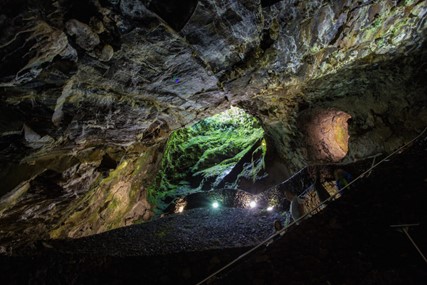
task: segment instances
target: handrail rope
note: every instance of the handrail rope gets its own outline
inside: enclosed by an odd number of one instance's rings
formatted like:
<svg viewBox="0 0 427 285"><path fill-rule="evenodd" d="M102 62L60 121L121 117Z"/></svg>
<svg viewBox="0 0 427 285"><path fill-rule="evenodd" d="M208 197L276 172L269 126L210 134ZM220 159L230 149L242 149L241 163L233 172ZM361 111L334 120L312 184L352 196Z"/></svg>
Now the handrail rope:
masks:
<svg viewBox="0 0 427 285"><path fill-rule="evenodd" d="M376 158L377 157L374 157L372 162L371 167L375 164ZM369 177L371 175L372 171L370 171L367 175L366 177Z"/></svg>
<svg viewBox="0 0 427 285"><path fill-rule="evenodd" d="M276 188L288 182L294 178L304 170L308 168L310 166L305 166L305 167L301 169L285 180L280 183L270 187L266 191ZM352 163L362 160L367 160L373 158L375 161L376 157L383 155L383 153L378 153L364 158L362 159L354 160ZM349 162L345 163L330 163L327 165L332 165L336 166L347 165L348 163ZM324 166L324 164L313 164L315 165L310 165L313 166L317 167L320 166ZM313 186L313 184L306 188L306 189L312 186Z"/></svg>
<svg viewBox="0 0 427 285"><path fill-rule="evenodd" d="M295 220L260 243L244 253L207 277L195 285L202 284L218 274L231 266L244 257L248 256L248 255L256 250L285 231L295 224L299 224L299 222L303 220L307 217L311 217L312 213L317 210L324 205L333 200L336 196L355 182L361 178L366 174L383 162L404 148L409 145L423 135L427 129L426 126L423 131L417 136L384 158L354 179L346 185L339 191L321 203L319 205L303 215L299 219ZM305 169L304 167L302 170L298 171L295 175Z"/></svg>
<svg viewBox="0 0 427 285"><path fill-rule="evenodd" d="M302 191L298 196L300 198L304 197L306 195L314 189L314 187L312 187L316 184L314 183L311 184Z"/></svg>
<svg viewBox="0 0 427 285"><path fill-rule="evenodd" d="M227 189L232 190L238 190L243 191L247 193L254 195L252 196L257 196L265 192L275 189L281 185L282 185L293 179L293 178L299 174L308 167L306 165L305 167L299 170L285 180L280 183L273 186L272 186L265 191L261 193L257 194L253 194L250 192L248 192L245 190L237 188L222 188L223 190ZM211 190L207 192L214 191L216 190Z"/></svg>
<svg viewBox="0 0 427 285"><path fill-rule="evenodd" d="M303 171L308 167L306 165L305 167L301 169L288 178L284 181L276 185L271 187L270 189L277 187L286 183L292 179Z"/></svg>
<svg viewBox="0 0 427 285"><path fill-rule="evenodd" d="M353 164L357 162L369 160L369 159L379 157L377 156L385 155L382 153L376 153L376 154L369 156L357 159L355 159L350 162L346 161L342 162L329 162L326 164L313 164L309 166L316 167L321 167L326 165L329 166L344 166L350 164L350 163Z"/></svg>

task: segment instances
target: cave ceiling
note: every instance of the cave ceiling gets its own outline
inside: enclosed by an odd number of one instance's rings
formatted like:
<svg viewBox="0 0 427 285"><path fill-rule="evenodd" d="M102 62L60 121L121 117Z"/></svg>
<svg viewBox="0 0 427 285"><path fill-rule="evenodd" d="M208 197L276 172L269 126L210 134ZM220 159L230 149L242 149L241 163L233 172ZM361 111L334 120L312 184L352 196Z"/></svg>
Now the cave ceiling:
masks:
<svg viewBox="0 0 427 285"><path fill-rule="evenodd" d="M308 112L331 108L348 113L351 118L349 156L350 160L393 149L427 124L426 93L426 53L425 46L427 6L425 1L410 0L400 1L382 0L340 1L194 0L188 1L158 0L133 0L51 1L3 0L0 6L0 178L4 183L1 191L0 212L21 221L27 193L45 195L30 214L39 218L38 232L52 236L79 236L103 231L151 217L151 206L146 197L146 190L159 166L163 149L170 133L237 105L259 119L264 129L268 145L274 148L292 171L302 167L310 160L299 127ZM47 180L54 190L46 194Z"/></svg>

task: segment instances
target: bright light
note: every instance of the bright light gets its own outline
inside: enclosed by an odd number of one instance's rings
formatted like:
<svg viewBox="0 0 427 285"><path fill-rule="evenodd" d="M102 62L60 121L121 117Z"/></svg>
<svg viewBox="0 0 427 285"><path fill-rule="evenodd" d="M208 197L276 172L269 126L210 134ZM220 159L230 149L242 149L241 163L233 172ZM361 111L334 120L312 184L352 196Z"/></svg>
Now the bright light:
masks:
<svg viewBox="0 0 427 285"><path fill-rule="evenodd" d="M184 212L185 208L187 204L186 200L183 198L179 199L176 203L175 209L175 213L180 213Z"/></svg>
<svg viewBox="0 0 427 285"><path fill-rule="evenodd" d="M212 205L213 208L218 208L219 207L219 203L215 201Z"/></svg>
<svg viewBox="0 0 427 285"><path fill-rule="evenodd" d="M275 206L269 206L267 209L267 211L272 211L274 207Z"/></svg>
<svg viewBox="0 0 427 285"><path fill-rule="evenodd" d="M255 201L251 201L249 205L250 205L251 208L255 208L256 206L256 202Z"/></svg>

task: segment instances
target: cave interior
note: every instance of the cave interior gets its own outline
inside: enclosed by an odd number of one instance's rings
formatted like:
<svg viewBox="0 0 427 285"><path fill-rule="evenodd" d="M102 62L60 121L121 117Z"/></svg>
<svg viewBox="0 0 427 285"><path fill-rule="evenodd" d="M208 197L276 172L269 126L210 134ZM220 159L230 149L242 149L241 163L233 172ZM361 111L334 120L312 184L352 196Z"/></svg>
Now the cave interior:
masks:
<svg viewBox="0 0 427 285"><path fill-rule="evenodd" d="M427 1L417 0L365 0L361 1L293 0L3 0L0 4L0 230L0 271L8 284L132 284L141 278L152 284L236 284L427 284L426 266L427 238L425 203L427 196L426 156L427 100ZM287 190L301 198L301 206L308 219L297 220ZM253 253L215 277L203 279L255 247ZM272 224L279 220L288 230L265 245L264 241L276 233ZM412 224L394 232L390 225ZM341 191L341 181L351 184Z"/></svg>

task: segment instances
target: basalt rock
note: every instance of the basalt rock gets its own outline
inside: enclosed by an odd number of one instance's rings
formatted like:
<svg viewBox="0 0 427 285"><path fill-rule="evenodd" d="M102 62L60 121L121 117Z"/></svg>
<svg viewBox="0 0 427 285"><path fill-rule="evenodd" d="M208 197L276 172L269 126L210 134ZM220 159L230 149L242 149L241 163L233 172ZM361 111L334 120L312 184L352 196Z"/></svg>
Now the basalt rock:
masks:
<svg viewBox="0 0 427 285"><path fill-rule="evenodd" d="M267 148L275 149L279 162L292 172L304 166L307 162L318 163L319 157L310 156L304 131L299 128L304 114L331 109L349 114L349 161L381 152L390 152L427 125L425 50L426 19L427 7L425 1L410 0L406 1L298 1L294 0L272 1L244 0L228 2L212 0L190 1L181 7L182 13L176 17L171 13L174 1L8 1L0 3L0 178L3 182L1 208L2 242L12 240L18 234L23 242L31 236L80 236L95 233L150 217L151 206L147 198L147 190L157 172L166 140L171 132L236 105L260 119L266 134ZM99 168L106 153L117 162L115 169ZM42 183L53 183L58 191L51 195Z"/></svg>

